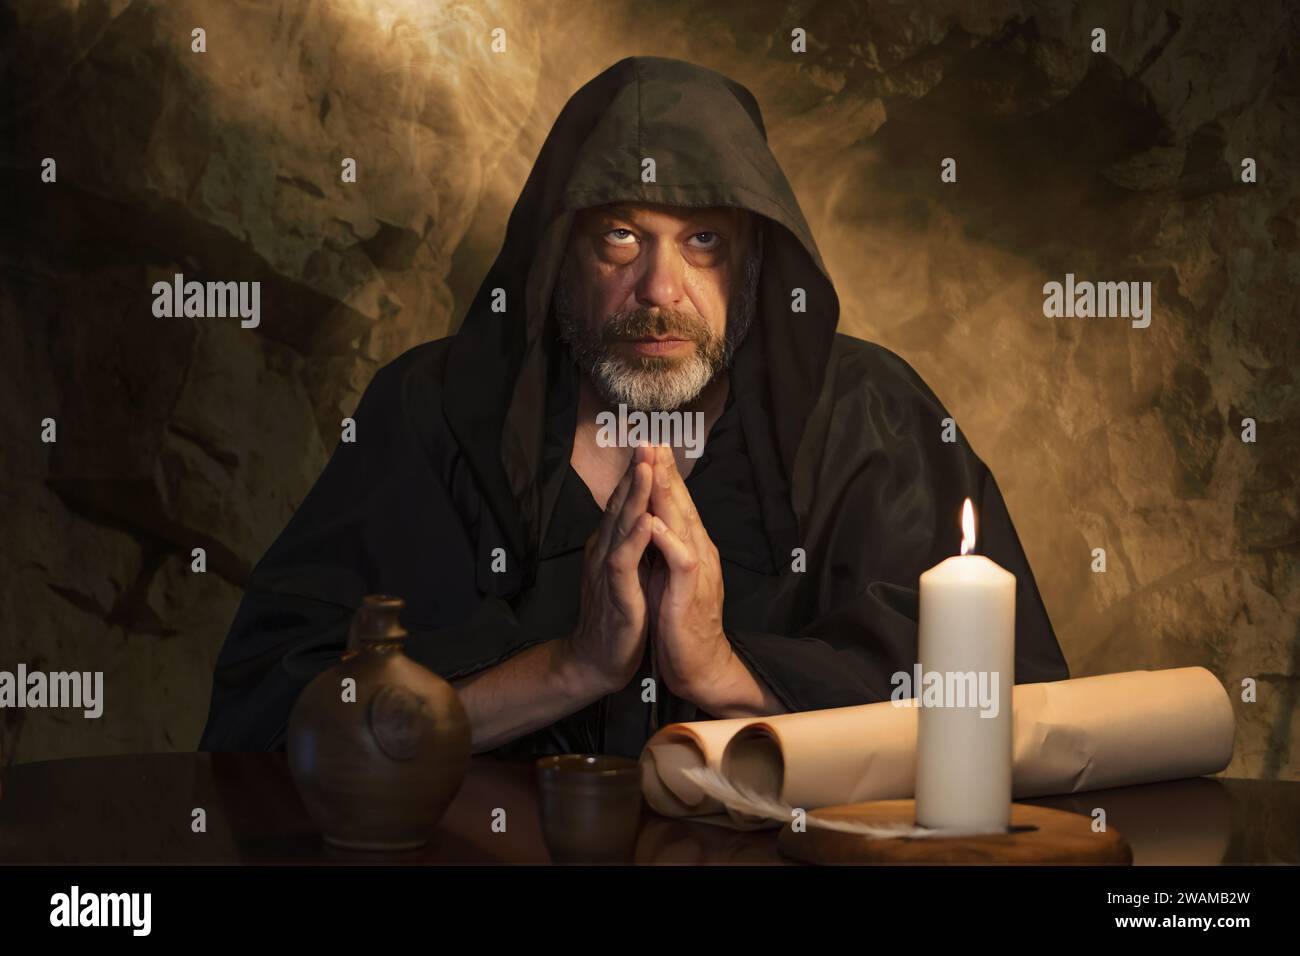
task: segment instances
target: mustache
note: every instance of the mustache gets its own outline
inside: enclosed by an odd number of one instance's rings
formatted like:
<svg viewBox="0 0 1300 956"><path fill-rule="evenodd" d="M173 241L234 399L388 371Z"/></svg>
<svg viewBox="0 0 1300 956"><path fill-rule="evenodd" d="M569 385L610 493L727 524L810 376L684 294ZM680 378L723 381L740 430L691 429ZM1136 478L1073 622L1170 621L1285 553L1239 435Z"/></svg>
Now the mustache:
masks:
<svg viewBox="0 0 1300 956"><path fill-rule="evenodd" d="M644 309L627 312L612 313L601 330L601 340L607 344L621 340L651 337L677 337L706 345L715 337L713 332L702 319L683 312L661 309L656 315Z"/></svg>

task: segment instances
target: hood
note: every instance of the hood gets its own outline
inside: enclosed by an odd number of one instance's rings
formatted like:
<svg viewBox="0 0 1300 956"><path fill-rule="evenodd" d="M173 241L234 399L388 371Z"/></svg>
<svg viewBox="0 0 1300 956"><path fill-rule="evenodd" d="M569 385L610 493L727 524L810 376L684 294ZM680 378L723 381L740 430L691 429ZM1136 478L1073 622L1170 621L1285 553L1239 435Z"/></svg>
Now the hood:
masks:
<svg viewBox="0 0 1300 956"><path fill-rule="evenodd" d="M623 200L677 205L742 207L762 217L763 257L755 323L737 352L731 374L733 400L738 404L773 552L788 554L802 521L802 485L808 483L815 451L804 440L809 417L821 393L839 312L838 299L799 205L767 142L762 114L753 95L743 86L714 71L677 59L635 56L618 61L583 86L568 101L550 131L508 221L504 242L450 347L443 411L497 520L531 579L541 527L541 475L548 377L557 362L572 362L555 332L549 301L577 210ZM642 182L642 158L655 159L656 182ZM794 290L804 290L804 311L792 311Z"/></svg>

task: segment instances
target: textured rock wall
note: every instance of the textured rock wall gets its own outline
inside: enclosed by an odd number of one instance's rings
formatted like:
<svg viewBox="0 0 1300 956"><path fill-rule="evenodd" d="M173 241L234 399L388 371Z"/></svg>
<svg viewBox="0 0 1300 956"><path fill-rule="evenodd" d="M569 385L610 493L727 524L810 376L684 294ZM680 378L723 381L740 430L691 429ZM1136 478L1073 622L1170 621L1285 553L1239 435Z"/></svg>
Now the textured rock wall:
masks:
<svg viewBox="0 0 1300 956"><path fill-rule="evenodd" d="M843 299L842 330L881 342L907 358L937 391L1003 487L1074 675L1202 663L1234 690L1246 676L1258 680L1258 702L1240 703L1233 775L1300 777L1300 637L1296 305L1300 63L1295 16L1286 3L725 3L444 4L411 0L204 2L197 0L12 0L0 6L0 168L6 196L0 312L3 544L0 548L0 668L104 670L107 705L99 721L59 711L0 711L0 752L5 763L90 753L193 748L205 718L212 666L249 571L311 485L374 369L409 346L452 330L498 246L509 210L556 113L573 90L617 58L636 53L681 56L723 71L752 88ZM151 283L174 274L262 281L262 323L154 318ZM1044 318L1042 285L1071 271L1081 279L1151 281L1152 325L1138 330L1122 319ZM207 550L209 573L189 572L190 549ZM57 419L57 444L39 442L39 421ZM58 159L57 183L39 182L43 157ZM1239 161L1257 160L1258 183L1240 183ZM1240 441L1242 416L1258 420L1258 442ZM342 158L357 159L358 183L340 182ZM942 158L957 159L958 182L940 183ZM792 28L808 31L807 53L789 52ZM1107 29L1107 53L1089 50L1092 28ZM506 53L489 51L491 29L507 29ZM207 53L190 51L192 28L206 29ZM1107 572L1092 573L1092 548L1106 548Z"/></svg>

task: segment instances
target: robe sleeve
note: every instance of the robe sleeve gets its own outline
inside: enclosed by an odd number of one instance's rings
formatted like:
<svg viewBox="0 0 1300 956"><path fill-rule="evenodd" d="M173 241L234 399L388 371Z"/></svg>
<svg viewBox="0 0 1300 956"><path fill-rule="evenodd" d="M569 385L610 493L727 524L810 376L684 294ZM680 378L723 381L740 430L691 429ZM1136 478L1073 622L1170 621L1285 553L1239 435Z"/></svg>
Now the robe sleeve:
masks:
<svg viewBox="0 0 1300 956"><path fill-rule="evenodd" d="M255 751L284 749L288 717L299 694L313 678L339 661L345 648L354 609L288 594L250 590L244 596L216 668L208 722L198 747L200 751ZM544 638L522 632L509 604L497 598L485 598L470 619L459 626L435 629L406 623L405 654L449 681L501 662Z"/></svg>
<svg viewBox="0 0 1300 956"><path fill-rule="evenodd" d="M409 635L404 648L408 656L449 680L486 668L544 639L523 629L506 600L481 592L476 572L483 546L473 524L484 517L460 513L427 445L448 435L430 426L427 414L412 416L411 376L403 375L400 360L378 371L355 412L356 442L340 443L300 507L254 570L215 666L209 714L198 750L281 750L289 716L300 691L317 675L337 662L345 648L353 614L367 594L393 594L407 601L401 619ZM437 407L437 396L420 391L418 408Z"/></svg>
<svg viewBox="0 0 1300 956"><path fill-rule="evenodd" d="M958 432L954 443L938 441L942 422L949 414L919 376L898 357L879 349L889 362L861 377L868 383L836 413L853 448L831 446L823 461L817 508L813 516L805 593L814 593L766 630L725 628L734 650L790 712L857 705L890 699L893 673L911 671L918 658L919 577L922 572L960 551L959 515L964 497L970 497L977 510L977 551L1016 576L1015 684L1068 679L1069 671L1027 559L994 476Z"/></svg>

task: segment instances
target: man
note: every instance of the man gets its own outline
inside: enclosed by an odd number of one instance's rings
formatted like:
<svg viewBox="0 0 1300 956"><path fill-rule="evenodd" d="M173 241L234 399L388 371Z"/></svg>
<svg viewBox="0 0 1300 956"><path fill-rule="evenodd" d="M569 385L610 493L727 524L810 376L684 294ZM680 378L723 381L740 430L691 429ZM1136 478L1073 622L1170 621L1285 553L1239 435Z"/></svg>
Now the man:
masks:
<svg viewBox="0 0 1300 956"><path fill-rule="evenodd" d="M357 442L341 444L295 516L256 568L217 666L203 749L281 748L289 710L304 684L339 658L353 611L369 592L406 598L407 654L456 684L472 721L474 750L513 754L604 752L633 756L664 723L853 705L889 698L892 676L917 662L918 575L959 549L961 502L971 497L980 519L978 549L1017 576L1016 681L1064 680L1069 673L997 485L963 439L943 441L945 409L905 361L878 346L835 334L839 302L794 195L769 149L759 108L747 90L714 72L675 60L640 56L619 61L579 90L560 113L510 218L503 247L455 336L415 347L376 373L357 410ZM702 449L619 445L601 423L615 411L696 415L707 438Z"/></svg>

